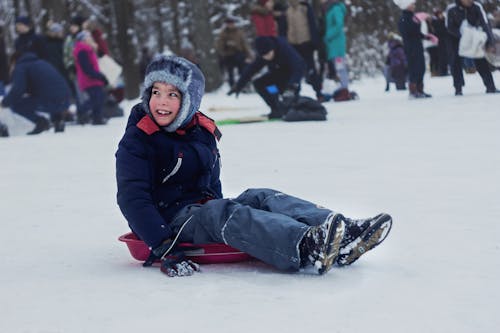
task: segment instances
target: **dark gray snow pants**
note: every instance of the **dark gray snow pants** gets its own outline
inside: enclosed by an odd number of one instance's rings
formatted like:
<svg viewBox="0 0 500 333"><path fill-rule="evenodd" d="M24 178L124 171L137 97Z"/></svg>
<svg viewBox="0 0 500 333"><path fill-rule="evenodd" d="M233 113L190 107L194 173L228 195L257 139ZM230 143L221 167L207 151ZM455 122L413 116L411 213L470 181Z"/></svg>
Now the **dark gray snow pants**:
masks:
<svg viewBox="0 0 500 333"><path fill-rule="evenodd" d="M270 189L249 189L234 199L217 199L209 201L202 205L195 204L184 207L173 219L171 226L177 234L181 230L179 241L197 244L216 243L223 243L249 254L254 257L283 270L299 270L301 261L299 250L299 245L304 235L310 227L323 223L332 211L307 201Z"/></svg>

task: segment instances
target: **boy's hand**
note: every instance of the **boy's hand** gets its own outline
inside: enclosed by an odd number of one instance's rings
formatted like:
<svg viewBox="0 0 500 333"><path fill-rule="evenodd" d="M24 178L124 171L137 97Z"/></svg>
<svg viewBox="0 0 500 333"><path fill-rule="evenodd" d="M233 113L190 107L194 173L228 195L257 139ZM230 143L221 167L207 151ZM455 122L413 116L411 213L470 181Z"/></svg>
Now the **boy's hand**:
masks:
<svg viewBox="0 0 500 333"><path fill-rule="evenodd" d="M200 272L200 266L188 259L186 257L183 251L179 251L169 255L163 259L162 258L160 270L164 273L169 277L182 276L190 276L194 274L194 272Z"/></svg>

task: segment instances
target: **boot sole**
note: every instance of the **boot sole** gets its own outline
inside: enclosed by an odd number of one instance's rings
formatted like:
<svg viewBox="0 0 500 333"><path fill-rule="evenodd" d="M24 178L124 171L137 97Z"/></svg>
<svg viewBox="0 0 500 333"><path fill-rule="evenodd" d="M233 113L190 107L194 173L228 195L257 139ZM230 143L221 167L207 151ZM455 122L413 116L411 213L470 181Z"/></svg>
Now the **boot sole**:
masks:
<svg viewBox="0 0 500 333"><path fill-rule="evenodd" d="M339 255L341 241L342 241L345 231L345 224L342 219L342 215L337 214L331 219L333 220L330 225L327 231L327 237L325 241L326 250L324 252L326 253L325 257L317 261L315 265L318 270L319 276L329 271L335 262L336 262Z"/></svg>
<svg viewBox="0 0 500 333"><path fill-rule="evenodd" d="M383 242L389 233L392 227L392 218L387 214L381 214L377 221L362 234L357 238L341 250L337 263L340 266L345 266L353 263L365 253L371 250Z"/></svg>

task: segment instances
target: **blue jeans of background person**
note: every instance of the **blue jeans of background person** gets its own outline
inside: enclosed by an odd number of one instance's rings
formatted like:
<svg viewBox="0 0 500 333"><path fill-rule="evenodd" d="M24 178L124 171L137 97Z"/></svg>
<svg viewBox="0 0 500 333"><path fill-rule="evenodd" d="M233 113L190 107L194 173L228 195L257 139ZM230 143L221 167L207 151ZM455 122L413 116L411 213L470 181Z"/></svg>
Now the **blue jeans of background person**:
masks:
<svg viewBox="0 0 500 333"><path fill-rule="evenodd" d="M333 60L336 72L337 75L339 79L340 87L341 88L347 89L349 84L349 74L347 66L347 62L345 57L335 57Z"/></svg>
<svg viewBox="0 0 500 333"><path fill-rule="evenodd" d="M202 205L198 204L186 206L176 215L171 224L172 228L177 234L184 224L178 240L195 244L218 243L224 243L231 246L280 269L287 270L299 270L301 262L299 245L304 235L311 226L322 224L333 211L307 201L270 189L249 189L234 199L217 199L209 201Z"/></svg>
<svg viewBox="0 0 500 333"><path fill-rule="evenodd" d="M68 96L59 100L46 101L42 101L38 98L32 96L28 96L20 99L12 103L10 107L11 107L12 111L35 123L39 120L41 116L37 115L37 111L48 113L52 116L60 114L64 111L68 109L70 102Z"/></svg>
<svg viewBox="0 0 500 333"><path fill-rule="evenodd" d="M88 99L82 104L80 109L82 113L88 113L90 110L94 121L103 119L103 108L105 100L105 95L104 90L102 86L98 86L94 87L91 87L84 90L88 94Z"/></svg>
<svg viewBox="0 0 500 333"><path fill-rule="evenodd" d="M0 96L4 96L5 94L5 85L3 81L1 79L0 82Z"/></svg>

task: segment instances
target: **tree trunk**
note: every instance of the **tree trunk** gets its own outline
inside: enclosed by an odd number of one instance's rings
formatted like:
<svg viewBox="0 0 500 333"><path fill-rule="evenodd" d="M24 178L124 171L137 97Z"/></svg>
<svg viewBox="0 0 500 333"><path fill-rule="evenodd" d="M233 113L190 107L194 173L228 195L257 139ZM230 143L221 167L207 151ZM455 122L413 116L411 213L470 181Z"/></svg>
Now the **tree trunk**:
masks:
<svg viewBox="0 0 500 333"><path fill-rule="evenodd" d="M210 22L210 9L208 1L191 0L192 18L191 22L192 24L190 29L192 41L200 67L204 74L206 79L206 91L209 92L218 88L222 83L222 75L220 71L214 46L213 28Z"/></svg>
<svg viewBox="0 0 500 333"><path fill-rule="evenodd" d="M64 0L42 0L41 5L44 10L46 10L46 13L42 19L42 25L45 29L48 21L51 20L59 23L66 19L67 16L65 2Z"/></svg>
<svg viewBox="0 0 500 333"><path fill-rule="evenodd" d="M178 0L171 0L171 8L173 15L172 20L172 24L173 42L170 46L173 52L177 54L180 52L181 46L180 47L181 39L181 29L179 23L179 11Z"/></svg>
<svg viewBox="0 0 500 333"><path fill-rule="evenodd" d="M134 46L135 36L128 31L133 31L133 19L134 7L130 0L111 0L115 10L117 30L117 43L122 62L123 73L122 71L125 84L125 98L132 99L139 97L140 76L140 72L136 61L137 57L137 45Z"/></svg>
<svg viewBox="0 0 500 333"><path fill-rule="evenodd" d="M157 30L158 34L157 43L158 52L161 53L163 52L165 45L164 29L163 25L164 21L162 10L162 8L164 5L162 0L155 0L155 7L157 14L158 12L157 25Z"/></svg>

